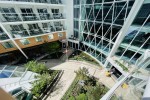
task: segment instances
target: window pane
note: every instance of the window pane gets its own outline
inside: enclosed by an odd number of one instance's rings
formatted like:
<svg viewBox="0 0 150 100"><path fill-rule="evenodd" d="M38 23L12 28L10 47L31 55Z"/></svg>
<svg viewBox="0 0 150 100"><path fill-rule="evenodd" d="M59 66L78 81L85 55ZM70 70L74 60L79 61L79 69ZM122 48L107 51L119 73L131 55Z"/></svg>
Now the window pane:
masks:
<svg viewBox="0 0 150 100"><path fill-rule="evenodd" d="M2 43L3 47L4 45L4 48L8 49L6 48L13 48L14 47L12 43L10 42L4 42L6 43Z"/></svg>
<svg viewBox="0 0 150 100"><path fill-rule="evenodd" d="M29 40L25 39L23 39L19 41L24 45L26 45L30 44Z"/></svg>
<svg viewBox="0 0 150 100"><path fill-rule="evenodd" d="M42 37L36 37L36 42L42 42L43 41Z"/></svg>
<svg viewBox="0 0 150 100"><path fill-rule="evenodd" d="M58 37L63 37L63 33L58 33Z"/></svg>
<svg viewBox="0 0 150 100"><path fill-rule="evenodd" d="M49 39L54 39L54 38L53 34L50 34L49 37Z"/></svg>

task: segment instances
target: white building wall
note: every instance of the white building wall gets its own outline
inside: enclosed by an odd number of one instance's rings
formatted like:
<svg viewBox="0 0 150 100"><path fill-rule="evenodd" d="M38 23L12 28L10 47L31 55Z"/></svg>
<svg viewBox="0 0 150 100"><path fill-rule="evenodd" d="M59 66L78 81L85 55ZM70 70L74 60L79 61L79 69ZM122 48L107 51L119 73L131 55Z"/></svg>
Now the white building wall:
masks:
<svg viewBox="0 0 150 100"><path fill-rule="evenodd" d="M65 4L64 11L65 15L66 13L66 20L67 34L67 38L71 36L72 34L73 36L73 0L63 0L61 1Z"/></svg>

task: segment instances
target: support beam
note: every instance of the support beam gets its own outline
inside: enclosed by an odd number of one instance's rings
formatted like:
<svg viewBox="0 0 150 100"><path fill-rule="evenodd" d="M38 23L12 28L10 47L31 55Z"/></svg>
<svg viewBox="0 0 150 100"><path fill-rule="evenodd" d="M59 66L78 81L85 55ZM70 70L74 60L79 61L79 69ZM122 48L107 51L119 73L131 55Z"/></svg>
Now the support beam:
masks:
<svg viewBox="0 0 150 100"><path fill-rule="evenodd" d="M105 94L100 100L110 100L114 93L117 88L122 85L125 81L130 75L131 74L128 74L118 82Z"/></svg>
<svg viewBox="0 0 150 100"><path fill-rule="evenodd" d="M125 36L128 31L128 30L135 18L142 5L144 1L145 0L135 0L135 1L129 14L120 32L117 38L117 40L116 40L114 45L111 51L109 56L107 57L109 57L113 56L121 43Z"/></svg>
<svg viewBox="0 0 150 100"><path fill-rule="evenodd" d="M8 36L15 45L19 50L26 58L27 60L28 58L28 57L19 46L14 40L12 37L5 28L2 24L1 22L0 25L0 26L3 30Z"/></svg>
<svg viewBox="0 0 150 100"><path fill-rule="evenodd" d="M143 95L142 100L150 100L150 76L149 79L147 83L146 88Z"/></svg>

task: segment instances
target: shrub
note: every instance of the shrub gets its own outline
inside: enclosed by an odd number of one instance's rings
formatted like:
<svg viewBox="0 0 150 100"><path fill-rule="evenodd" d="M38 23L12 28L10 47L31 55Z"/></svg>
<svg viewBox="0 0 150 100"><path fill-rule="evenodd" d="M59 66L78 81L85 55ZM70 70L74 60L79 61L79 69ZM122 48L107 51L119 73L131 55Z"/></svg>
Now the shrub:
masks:
<svg viewBox="0 0 150 100"><path fill-rule="evenodd" d="M28 70L33 72L41 74L42 73L48 71L47 66L46 68L45 64L41 63L39 63L36 61L31 61L26 64L25 65L26 68L28 68Z"/></svg>
<svg viewBox="0 0 150 100"><path fill-rule="evenodd" d="M57 41L55 42L47 43L47 42L43 44L43 49L48 53L56 52L60 50L61 48L61 46L59 42Z"/></svg>
<svg viewBox="0 0 150 100"><path fill-rule="evenodd" d="M88 100L86 95L82 93L83 94L81 94L75 98L77 99L75 100Z"/></svg>
<svg viewBox="0 0 150 100"><path fill-rule="evenodd" d="M70 59L80 61L86 61L93 64L99 65L100 64L96 61L94 60L96 59L94 59L90 56L83 52L79 53L80 54L77 53L78 55L73 56L72 55ZM79 51L75 51L77 52ZM76 54L76 53L75 52L75 54Z"/></svg>
<svg viewBox="0 0 150 100"><path fill-rule="evenodd" d="M84 67L82 68L81 68L77 71L74 72L77 74L77 78L78 76L80 80L84 80L88 79L87 73L88 74L89 74L88 69Z"/></svg>

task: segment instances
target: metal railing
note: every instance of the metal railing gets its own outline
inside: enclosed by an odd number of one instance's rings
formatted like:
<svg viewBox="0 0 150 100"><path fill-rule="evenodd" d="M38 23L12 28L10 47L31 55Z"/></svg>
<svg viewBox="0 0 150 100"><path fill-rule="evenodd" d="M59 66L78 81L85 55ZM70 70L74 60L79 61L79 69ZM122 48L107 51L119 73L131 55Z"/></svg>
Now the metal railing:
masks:
<svg viewBox="0 0 150 100"><path fill-rule="evenodd" d="M65 14L59 13L51 13L53 14L45 13L1 13L1 17L0 18L1 22L14 22L27 21L31 21L44 20L48 20L61 19L65 19Z"/></svg>
<svg viewBox="0 0 150 100"><path fill-rule="evenodd" d="M10 32L12 35L12 37L17 38L25 37L32 36L40 35L44 34L48 34L54 32L61 31L65 31L65 28L62 26L57 26L55 27L51 27L43 28L39 27L38 29L26 29L28 30L24 29L26 30L14 31L10 31Z"/></svg>
<svg viewBox="0 0 150 100"><path fill-rule="evenodd" d="M4 40L9 39L8 35L4 33L0 33L0 40Z"/></svg>
<svg viewBox="0 0 150 100"><path fill-rule="evenodd" d="M0 0L1 1L9 1L13 2L11 1L18 2L27 2L38 3L42 3L55 4L62 4L62 1L60 0Z"/></svg>

